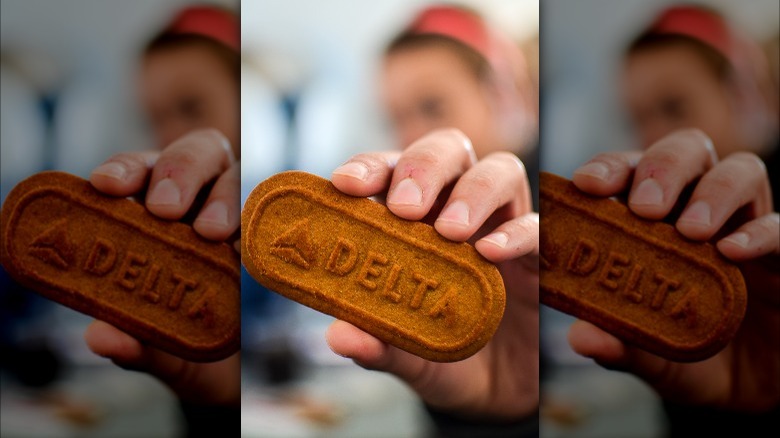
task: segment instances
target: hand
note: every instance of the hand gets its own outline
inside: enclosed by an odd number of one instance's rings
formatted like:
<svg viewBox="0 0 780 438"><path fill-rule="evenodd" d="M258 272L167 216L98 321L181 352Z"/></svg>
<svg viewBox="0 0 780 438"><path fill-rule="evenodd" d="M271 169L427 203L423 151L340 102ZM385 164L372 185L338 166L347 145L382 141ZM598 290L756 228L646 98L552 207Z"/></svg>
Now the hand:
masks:
<svg viewBox="0 0 780 438"><path fill-rule="evenodd" d="M359 154L333 172L332 183L342 192L355 196L371 196L389 192L386 203L391 212L404 219L421 220L427 217L441 235L453 241L471 241L483 256L498 266L505 282L507 299L504 317L494 337L479 353L455 364L430 362L389 345L343 321L333 322L326 335L330 348L338 354L350 358L365 368L392 373L408 383L426 403L438 410L468 417L515 419L534 413L538 408L538 214L531 212L529 184L521 161L509 153L494 153L477 162L469 140L458 130L440 130L425 136L401 152Z"/></svg>
<svg viewBox="0 0 780 438"><path fill-rule="evenodd" d="M216 178L202 207L198 211L193 223L194 230L207 239L222 241L227 240L236 233L240 223L240 167L223 136L215 130L199 130L187 134L160 152L142 152L117 154L95 169L89 179L97 190L112 196L129 196L141 193L148 187L144 204L151 213L164 219L181 220L192 209L198 194L206 185ZM142 344L133 337L102 321L95 321L87 329L84 336L89 348L97 354L108 358L121 367L150 373L169 385L180 398L186 401L204 404L238 404L240 399L240 366L238 353L224 360L212 363L189 362L154 348Z"/></svg>
<svg viewBox="0 0 780 438"><path fill-rule="evenodd" d="M678 403L701 405L733 410L758 412L770 409L780 403L780 276L777 269L780 251L780 218L772 210L771 192L765 167L757 156L747 153L735 153L718 162L710 140L701 131L685 130L668 135L641 154L636 152L609 153L596 156L574 173L573 182L582 191L599 196L612 196L628 192L628 206L638 216L654 220L673 220L678 231L689 239L713 242L724 256L739 264L748 288L748 305L745 318L734 340L721 352L709 359L696 363L675 363L626 344L584 320L575 322L569 331L569 341L574 350L608 368L631 372L645 380L663 397ZM693 189L690 199L685 199L686 188ZM678 217L678 208L685 206Z"/></svg>

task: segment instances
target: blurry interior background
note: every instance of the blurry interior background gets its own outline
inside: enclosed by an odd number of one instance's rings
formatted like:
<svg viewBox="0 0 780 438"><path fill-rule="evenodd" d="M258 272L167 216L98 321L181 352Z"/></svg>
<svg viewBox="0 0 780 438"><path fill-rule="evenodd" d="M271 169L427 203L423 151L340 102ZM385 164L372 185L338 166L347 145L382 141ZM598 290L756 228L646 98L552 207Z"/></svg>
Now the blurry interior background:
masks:
<svg viewBox="0 0 780 438"><path fill-rule="evenodd" d="M547 0L542 3L541 18L541 169L570 178L572 171L599 152L639 149L625 112L619 103L618 89L620 65L625 48L634 37L651 22L665 6L681 3L664 0ZM565 338L573 318L542 306L541 343L550 360L543 370L541 419L542 437L665 437L666 422L659 399L643 382L628 374L605 370L574 353ZM775 0L755 0L735 2L726 0L698 0L691 3L709 6L720 12L741 31L766 49L775 81L778 77L778 41L780 3Z"/></svg>
<svg viewBox="0 0 780 438"><path fill-rule="evenodd" d="M116 152L153 147L136 101L136 74L142 48L180 8L194 2L181 0L103 1L94 0L3 0L0 4L0 193L2 200L16 183L35 172L55 168L87 178L92 168ZM2 394L0 405L0 436L81 437L178 436L183 427L175 398L161 383L145 374L126 371L91 353L83 340L84 329L92 319L19 288L2 272L0 298L0 338L3 350L0 359ZM237 0L211 2L237 10Z"/></svg>
<svg viewBox="0 0 780 438"><path fill-rule="evenodd" d="M333 0L325 2L313 0L280 0L241 2L242 45L242 200L246 198L253 187L271 174L290 169L300 169L327 177L333 169L357 152L392 149L396 143L380 109L378 94L378 65L385 48L392 38L407 26L417 12L433 2L418 0ZM324 332L333 319L258 288L247 276L242 280L242 434L246 436L407 437L428 436L428 420L419 401L400 381L389 375L367 371L332 353L324 340ZM536 0L453 1L471 7L510 36L527 54L537 79L539 5Z"/></svg>

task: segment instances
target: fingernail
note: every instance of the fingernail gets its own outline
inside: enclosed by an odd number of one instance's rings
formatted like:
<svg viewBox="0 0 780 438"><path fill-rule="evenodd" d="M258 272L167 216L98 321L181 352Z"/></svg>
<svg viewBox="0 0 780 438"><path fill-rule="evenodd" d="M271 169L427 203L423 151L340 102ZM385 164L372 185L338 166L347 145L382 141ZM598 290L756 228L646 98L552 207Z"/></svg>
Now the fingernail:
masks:
<svg viewBox="0 0 780 438"><path fill-rule="evenodd" d="M213 201L199 214L197 221L205 222L217 225L223 227L228 227L228 210L226 205L221 201Z"/></svg>
<svg viewBox="0 0 780 438"><path fill-rule="evenodd" d="M495 232L486 236L481 240L487 241L501 248L506 247L509 239L507 233L503 232Z"/></svg>
<svg viewBox="0 0 780 438"><path fill-rule="evenodd" d="M406 178L398 183L388 199L388 203L397 205L422 206L422 191L418 184L411 178Z"/></svg>
<svg viewBox="0 0 780 438"><path fill-rule="evenodd" d="M181 201L181 194L180 190L173 180L167 178L158 182L147 198L147 204L160 205L179 205Z"/></svg>
<svg viewBox="0 0 780 438"><path fill-rule="evenodd" d="M437 220L441 221L450 222L461 225L466 226L469 224L469 207L464 201L455 201L445 208L439 216Z"/></svg>
<svg viewBox="0 0 780 438"><path fill-rule="evenodd" d="M661 187L655 179L651 178L647 178L638 185L631 195L629 204L641 206L660 206L663 201L663 192Z"/></svg>
<svg viewBox="0 0 780 438"><path fill-rule="evenodd" d="M578 169L573 173L577 174L590 176L601 180L606 180L609 173L609 170L605 164L596 162L597 163L592 163L586 164Z"/></svg>
<svg viewBox="0 0 780 438"><path fill-rule="evenodd" d="M354 178L362 181L366 181L369 171L368 167L364 164L357 162L349 162L337 168L333 172L333 174L336 174Z"/></svg>
<svg viewBox="0 0 780 438"><path fill-rule="evenodd" d="M697 201L686 209L680 217L678 221L688 222L700 225L707 226L711 225L711 209L708 203L704 201Z"/></svg>
<svg viewBox="0 0 780 438"><path fill-rule="evenodd" d="M92 173L101 175L118 180L122 180L126 177L127 170L123 164L116 162L110 162L101 165L95 169L94 169Z"/></svg>
<svg viewBox="0 0 780 438"><path fill-rule="evenodd" d="M731 242L733 244L743 248L747 248L750 240L750 236L744 232L736 232L736 233L729 235L722 240Z"/></svg>

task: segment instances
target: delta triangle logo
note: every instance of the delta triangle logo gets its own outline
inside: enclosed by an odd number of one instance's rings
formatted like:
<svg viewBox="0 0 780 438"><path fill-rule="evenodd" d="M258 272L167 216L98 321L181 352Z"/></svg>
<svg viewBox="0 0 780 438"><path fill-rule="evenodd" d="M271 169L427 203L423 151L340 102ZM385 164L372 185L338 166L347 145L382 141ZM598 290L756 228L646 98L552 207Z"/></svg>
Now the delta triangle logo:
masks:
<svg viewBox="0 0 780 438"><path fill-rule="evenodd" d="M39 259L48 264L62 269L67 270L73 261L74 251L74 246L69 237L68 233L67 218L56 222L35 238L29 246L29 254Z"/></svg>
<svg viewBox="0 0 780 438"><path fill-rule="evenodd" d="M289 229L272 242L270 252L288 263L291 263L308 270L314 262L316 254L316 248L311 239L310 230L310 219L304 219L297 222Z"/></svg>

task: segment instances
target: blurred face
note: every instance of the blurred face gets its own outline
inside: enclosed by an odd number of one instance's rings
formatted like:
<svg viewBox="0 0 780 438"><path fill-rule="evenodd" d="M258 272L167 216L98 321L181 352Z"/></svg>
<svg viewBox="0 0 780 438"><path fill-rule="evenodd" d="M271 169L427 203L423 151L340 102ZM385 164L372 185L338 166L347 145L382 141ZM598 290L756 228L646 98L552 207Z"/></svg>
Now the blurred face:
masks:
<svg viewBox="0 0 780 438"><path fill-rule="evenodd" d="M680 46L671 46L659 48L645 49L629 55L626 62L623 77L623 98L644 148L677 128L699 128L709 135L719 156L723 157L735 151L745 149L748 145L739 137L739 119L734 109L734 100L729 88L713 71L703 58L690 47Z"/></svg>
<svg viewBox="0 0 780 438"><path fill-rule="evenodd" d="M495 103L488 88L456 53L444 47L426 47L401 49L386 56L383 70L381 88L383 102L398 136L399 147L403 148L435 128L452 127L460 129L471 139L477 156L482 157L495 150L506 149L499 136L495 116Z"/></svg>
<svg viewBox="0 0 780 438"><path fill-rule="evenodd" d="M215 128L222 132L230 141L236 156L240 156L239 131L239 99L238 80L220 57L205 47L194 45L188 46L155 50L145 55L140 76L140 97L157 142L158 148L163 148L190 131L199 128Z"/></svg>

